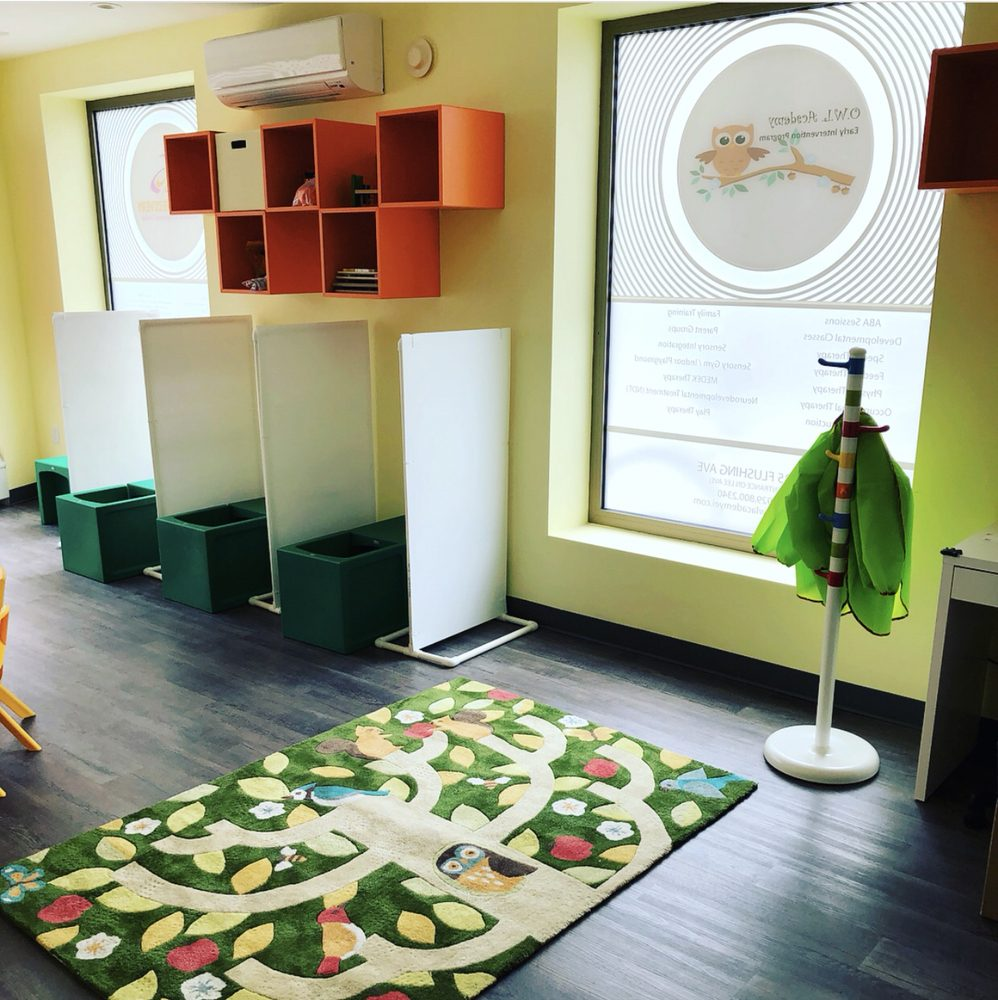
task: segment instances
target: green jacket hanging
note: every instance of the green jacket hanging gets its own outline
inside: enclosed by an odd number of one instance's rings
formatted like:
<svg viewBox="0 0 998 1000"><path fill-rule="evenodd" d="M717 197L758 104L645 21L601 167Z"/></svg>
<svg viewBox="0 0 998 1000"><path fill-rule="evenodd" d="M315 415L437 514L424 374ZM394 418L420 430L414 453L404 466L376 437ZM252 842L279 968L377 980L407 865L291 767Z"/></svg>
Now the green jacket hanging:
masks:
<svg viewBox="0 0 998 1000"><path fill-rule="evenodd" d="M847 575L842 591L843 613L852 613L862 626L876 635L889 635L892 621L908 615L913 498L909 479L889 454L881 433L861 433L858 438L853 495L850 507ZM818 516L833 514L838 463L825 454L839 452L841 415L828 431L821 433L801 458L770 503L750 541L755 552L774 556L784 565L795 567L798 597L824 603L828 586L819 572L827 570L831 545L832 525ZM861 425L873 426L876 422L863 411Z"/></svg>

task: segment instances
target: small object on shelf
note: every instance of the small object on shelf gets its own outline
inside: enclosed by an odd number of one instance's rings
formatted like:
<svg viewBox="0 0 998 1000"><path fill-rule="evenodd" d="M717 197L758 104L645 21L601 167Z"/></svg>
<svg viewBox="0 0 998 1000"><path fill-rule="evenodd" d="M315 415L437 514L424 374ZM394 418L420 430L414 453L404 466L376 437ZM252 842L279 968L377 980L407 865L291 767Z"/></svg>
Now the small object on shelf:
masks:
<svg viewBox="0 0 998 1000"><path fill-rule="evenodd" d="M351 175L351 181L352 201L353 207L369 207L377 205L378 188L371 188L362 175Z"/></svg>
<svg viewBox="0 0 998 1000"><path fill-rule="evenodd" d="M267 277L265 275L245 280L241 283L243 287L250 291L267 291Z"/></svg>
<svg viewBox="0 0 998 1000"><path fill-rule="evenodd" d="M307 173L303 182L297 189L293 198L292 205L296 207L304 206L313 207L317 206L317 198L315 177L314 173Z"/></svg>
<svg viewBox="0 0 998 1000"><path fill-rule="evenodd" d="M337 271L332 289L333 291L355 293L378 294L378 273L376 269L362 268L344 268Z"/></svg>

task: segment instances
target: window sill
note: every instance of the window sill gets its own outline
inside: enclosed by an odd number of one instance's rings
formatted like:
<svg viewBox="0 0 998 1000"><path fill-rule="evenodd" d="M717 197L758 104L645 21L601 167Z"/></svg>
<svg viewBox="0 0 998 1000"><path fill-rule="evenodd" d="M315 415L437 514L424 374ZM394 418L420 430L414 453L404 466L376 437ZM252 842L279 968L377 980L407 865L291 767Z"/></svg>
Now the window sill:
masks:
<svg viewBox="0 0 998 1000"><path fill-rule="evenodd" d="M781 565L776 559L706 544L645 534L639 532L590 523L551 532L551 537L575 543L648 557L679 564L790 586L795 586L794 569Z"/></svg>

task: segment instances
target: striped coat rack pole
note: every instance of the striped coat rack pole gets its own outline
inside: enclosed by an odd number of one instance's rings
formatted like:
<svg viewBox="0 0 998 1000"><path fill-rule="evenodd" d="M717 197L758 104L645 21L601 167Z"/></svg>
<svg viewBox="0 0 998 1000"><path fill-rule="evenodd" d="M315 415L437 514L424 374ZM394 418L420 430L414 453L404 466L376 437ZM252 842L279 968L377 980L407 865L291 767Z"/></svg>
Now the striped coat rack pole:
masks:
<svg viewBox="0 0 998 1000"><path fill-rule="evenodd" d="M825 452L838 466L833 514L819 516L833 525L828 570L821 573L827 582L816 725L789 727L772 734L766 742L764 753L768 762L782 772L805 780L830 784L845 784L867 780L879 771L879 754L865 739L831 727L834 697L835 673L843 597L842 590L847 572L851 501L853 496L858 437L864 430L881 431L887 428L860 428L860 416L866 352L864 348L851 348L848 362L835 362L819 359L820 365L847 369L845 401L842 416L839 454Z"/></svg>

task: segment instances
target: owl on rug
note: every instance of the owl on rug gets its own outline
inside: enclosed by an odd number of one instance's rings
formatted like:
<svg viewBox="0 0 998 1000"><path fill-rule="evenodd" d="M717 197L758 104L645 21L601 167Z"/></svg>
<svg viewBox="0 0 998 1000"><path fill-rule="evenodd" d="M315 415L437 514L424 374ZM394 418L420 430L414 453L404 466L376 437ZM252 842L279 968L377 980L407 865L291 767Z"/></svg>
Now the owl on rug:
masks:
<svg viewBox="0 0 998 1000"><path fill-rule="evenodd" d="M490 893L504 893L512 890L527 876L537 869L533 866L505 857L472 844L461 844L448 849L440 854L436 862L437 870L467 890Z"/></svg>
<svg viewBox="0 0 998 1000"><path fill-rule="evenodd" d="M757 160L767 156L770 150L753 146L754 136L754 125L729 125L712 128L712 149L695 155L703 164L711 164L722 181L740 176L753 160Z"/></svg>

